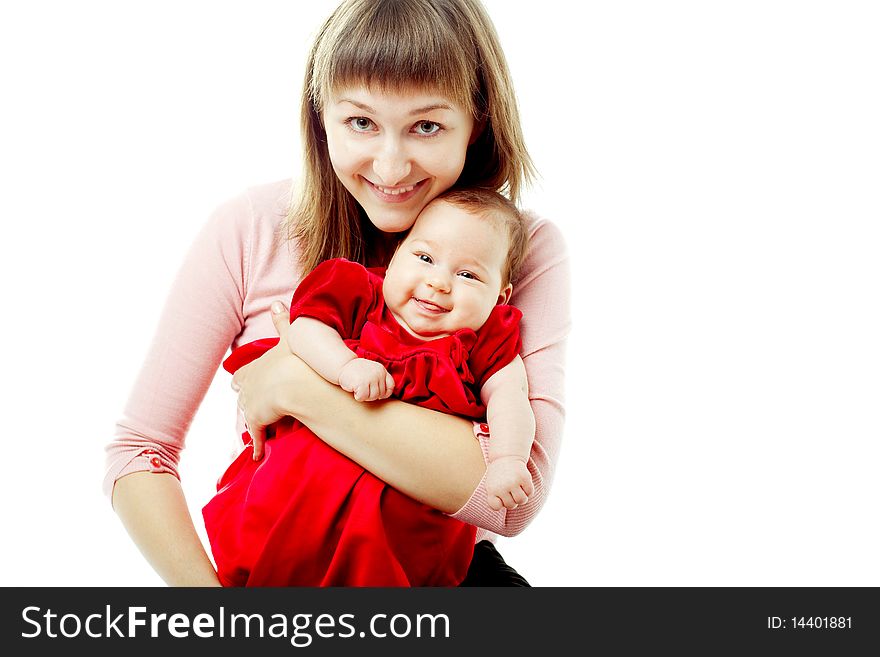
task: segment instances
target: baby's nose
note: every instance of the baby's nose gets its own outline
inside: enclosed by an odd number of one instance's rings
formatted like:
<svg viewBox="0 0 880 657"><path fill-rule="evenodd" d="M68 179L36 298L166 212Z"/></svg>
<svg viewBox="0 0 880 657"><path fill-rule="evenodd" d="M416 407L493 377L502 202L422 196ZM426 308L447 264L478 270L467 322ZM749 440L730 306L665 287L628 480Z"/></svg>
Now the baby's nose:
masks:
<svg viewBox="0 0 880 657"><path fill-rule="evenodd" d="M427 278L426 283L431 288L441 292L448 292L450 289L450 283L448 277L438 273L434 273Z"/></svg>

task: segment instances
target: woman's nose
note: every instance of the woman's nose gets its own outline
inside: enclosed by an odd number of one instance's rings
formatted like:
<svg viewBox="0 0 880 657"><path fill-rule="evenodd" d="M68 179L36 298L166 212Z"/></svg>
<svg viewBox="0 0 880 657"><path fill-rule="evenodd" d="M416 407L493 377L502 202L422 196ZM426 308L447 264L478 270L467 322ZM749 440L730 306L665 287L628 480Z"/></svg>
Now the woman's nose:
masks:
<svg viewBox="0 0 880 657"><path fill-rule="evenodd" d="M383 147L374 159L373 166L374 171L379 178L382 184L392 187L406 182L411 170L411 164L408 156L400 144L395 140L389 140Z"/></svg>

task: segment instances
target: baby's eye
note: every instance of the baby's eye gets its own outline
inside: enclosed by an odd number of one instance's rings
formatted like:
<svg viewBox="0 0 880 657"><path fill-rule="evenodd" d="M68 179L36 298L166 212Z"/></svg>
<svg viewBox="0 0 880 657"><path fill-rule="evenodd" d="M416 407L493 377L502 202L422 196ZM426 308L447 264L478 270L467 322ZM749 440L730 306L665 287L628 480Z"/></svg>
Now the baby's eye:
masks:
<svg viewBox="0 0 880 657"><path fill-rule="evenodd" d="M427 136L435 134L441 129L441 126L437 123L429 121L421 121L415 125L415 130L418 134Z"/></svg>
<svg viewBox="0 0 880 657"><path fill-rule="evenodd" d="M460 276L467 279L474 280L479 280L476 275L468 271L461 271L463 272L459 272L459 276Z"/></svg>
<svg viewBox="0 0 880 657"><path fill-rule="evenodd" d="M374 125L372 121L365 117L352 117L346 120L346 122L349 127L356 132L365 132L370 130Z"/></svg>
<svg viewBox="0 0 880 657"><path fill-rule="evenodd" d="M433 262L432 258L429 255L425 254L417 254L417 256L420 260L429 264Z"/></svg>

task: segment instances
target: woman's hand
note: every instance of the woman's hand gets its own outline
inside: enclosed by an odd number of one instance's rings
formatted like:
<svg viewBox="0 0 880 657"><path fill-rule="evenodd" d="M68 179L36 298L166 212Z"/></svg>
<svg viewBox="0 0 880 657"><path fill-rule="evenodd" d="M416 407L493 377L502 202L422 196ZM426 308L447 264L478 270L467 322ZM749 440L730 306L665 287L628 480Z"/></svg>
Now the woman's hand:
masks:
<svg viewBox="0 0 880 657"><path fill-rule="evenodd" d="M259 358L237 370L233 377L232 387L238 394L238 406L244 414L246 425L253 441L253 460L260 460L264 454L265 428L289 414L281 402L284 398L281 393L295 383L297 373L301 367L308 367L292 353L288 345L287 332L290 327L288 309L278 300L271 305L272 320L280 339L278 344Z"/></svg>

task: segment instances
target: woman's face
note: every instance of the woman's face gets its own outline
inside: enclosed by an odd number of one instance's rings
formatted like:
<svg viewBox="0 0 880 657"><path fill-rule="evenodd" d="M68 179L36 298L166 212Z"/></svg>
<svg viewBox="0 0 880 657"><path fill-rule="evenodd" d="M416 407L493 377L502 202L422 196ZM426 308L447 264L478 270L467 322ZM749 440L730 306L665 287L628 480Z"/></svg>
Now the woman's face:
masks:
<svg viewBox="0 0 880 657"><path fill-rule="evenodd" d="M362 87L345 87L332 94L322 113L330 157L336 175L363 208L371 221L381 231L395 233L409 229L421 211L429 202L456 182L464 166L466 153L476 125L470 113L447 98L426 90L390 93Z"/></svg>

